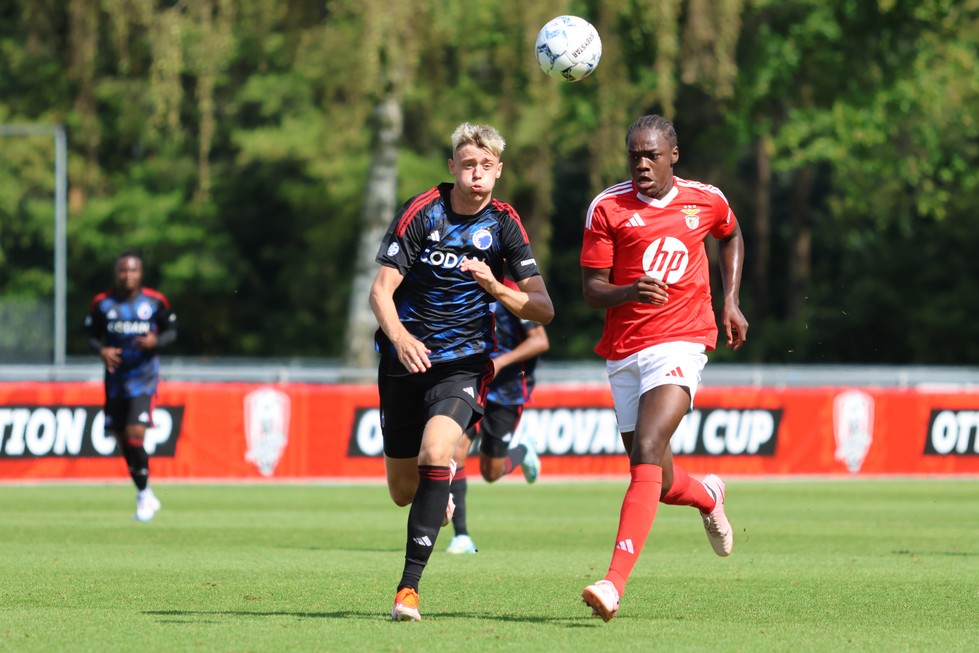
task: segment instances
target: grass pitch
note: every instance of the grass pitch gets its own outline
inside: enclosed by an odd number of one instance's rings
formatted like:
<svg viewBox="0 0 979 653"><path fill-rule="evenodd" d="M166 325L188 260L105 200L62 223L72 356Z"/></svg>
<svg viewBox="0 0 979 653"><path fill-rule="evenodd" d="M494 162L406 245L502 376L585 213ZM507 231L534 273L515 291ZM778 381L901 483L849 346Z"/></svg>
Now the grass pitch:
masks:
<svg viewBox="0 0 979 653"><path fill-rule="evenodd" d="M0 651L269 652L310 651L711 651L979 651L979 479L789 482L729 480L727 510L736 531L734 555L723 560L712 553L695 509L662 505L617 617L606 625L579 601L581 588L603 575L609 562L626 478L616 482L470 483L469 522L480 552L472 557L444 554L452 529L443 530L421 586L422 623L392 623L388 617L402 565L407 510L393 506L383 485L155 485L165 508L151 524L130 522L134 493L128 485L0 486Z"/></svg>

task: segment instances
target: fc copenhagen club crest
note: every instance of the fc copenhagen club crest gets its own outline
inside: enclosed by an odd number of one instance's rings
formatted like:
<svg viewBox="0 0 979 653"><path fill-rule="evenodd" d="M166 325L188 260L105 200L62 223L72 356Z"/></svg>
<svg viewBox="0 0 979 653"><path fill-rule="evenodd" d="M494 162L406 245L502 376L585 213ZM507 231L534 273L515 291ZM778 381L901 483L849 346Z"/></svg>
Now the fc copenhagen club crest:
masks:
<svg viewBox="0 0 979 653"><path fill-rule="evenodd" d="M290 412L290 399L288 395L275 389L266 387L258 389L245 396L244 403L245 431L247 443L246 461L255 464L262 476L272 476L288 443Z"/></svg>
<svg viewBox="0 0 979 653"><path fill-rule="evenodd" d="M472 241L475 247L480 250L487 250L492 246L493 240L493 235L489 230L482 228L473 233Z"/></svg>

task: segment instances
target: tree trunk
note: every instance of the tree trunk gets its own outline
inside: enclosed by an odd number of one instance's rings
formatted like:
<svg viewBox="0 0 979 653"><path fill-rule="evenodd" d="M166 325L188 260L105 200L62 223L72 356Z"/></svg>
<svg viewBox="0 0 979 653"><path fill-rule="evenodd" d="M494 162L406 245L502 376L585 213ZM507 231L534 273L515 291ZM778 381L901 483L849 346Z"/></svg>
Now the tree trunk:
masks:
<svg viewBox="0 0 979 653"><path fill-rule="evenodd" d="M372 117L372 128L374 132L371 165L366 187L366 193L361 222L362 227L348 315L348 344L346 348L345 363L350 366L369 367L376 363L373 341L377 325L367 297L377 269L374 259L382 238L396 210L397 196L397 146L402 135L403 115L400 99L390 94L375 107Z"/></svg>
<svg viewBox="0 0 979 653"><path fill-rule="evenodd" d="M792 239L790 251L787 306L788 319L796 319L802 317L806 306L807 296L811 273L811 248L812 244L811 215L811 198L814 176L811 166L797 170L793 184L791 229Z"/></svg>
<svg viewBox="0 0 979 653"><path fill-rule="evenodd" d="M750 292L753 299L752 316L760 324L769 314L769 286L771 235L771 188L772 180L771 159L773 148L771 134L765 133L756 142L756 171L755 200L752 242L746 244L746 262L749 268L748 277L751 282Z"/></svg>

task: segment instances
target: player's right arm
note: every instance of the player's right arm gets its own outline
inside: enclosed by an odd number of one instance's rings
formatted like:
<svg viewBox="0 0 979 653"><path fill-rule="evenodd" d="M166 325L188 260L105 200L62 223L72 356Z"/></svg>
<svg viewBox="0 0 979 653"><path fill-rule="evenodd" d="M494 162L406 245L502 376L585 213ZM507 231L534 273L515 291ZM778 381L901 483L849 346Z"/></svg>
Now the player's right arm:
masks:
<svg viewBox="0 0 979 653"><path fill-rule="evenodd" d="M629 302L637 302L656 305L664 305L668 299L667 286L665 282L653 278L647 275L642 275L631 284L622 286L614 284L610 281L611 269L582 267L582 285L584 298L589 307L605 309Z"/></svg>
<svg viewBox="0 0 979 653"><path fill-rule="evenodd" d="M619 285L611 281L612 266L616 256L614 228L610 223L603 206L597 197L589 208L584 231L580 261L582 272L582 288L584 299L590 307L602 309L610 308L629 302L638 302L657 305L665 304L668 299L667 284L644 274L628 285Z"/></svg>
<svg viewBox="0 0 979 653"><path fill-rule="evenodd" d="M400 320L394 300L394 293L405 277L395 268L381 265L370 290L369 301L380 328L396 349L399 361L411 373L423 372L432 366L428 356L431 350L409 333Z"/></svg>
<svg viewBox="0 0 979 653"><path fill-rule="evenodd" d="M89 345L92 351L99 356L108 371L112 372L122 363L122 348L105 346L104 341L106 330L106 322L104 314L98 308L98 296L91 304L90 312L85 318L85 326L89 336Z"/></svg>

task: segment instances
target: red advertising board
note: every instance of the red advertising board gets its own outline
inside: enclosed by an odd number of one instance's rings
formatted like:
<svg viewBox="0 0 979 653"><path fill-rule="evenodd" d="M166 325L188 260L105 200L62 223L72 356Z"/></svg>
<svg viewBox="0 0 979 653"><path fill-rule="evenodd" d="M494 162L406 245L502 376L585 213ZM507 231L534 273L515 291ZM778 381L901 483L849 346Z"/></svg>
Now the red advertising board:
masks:
<svg viewBox="0 0 979 653"><path fill-rule="evenodd" d="M979 393L879 388L806 388L704 387L671 443L675 457L693 474L713 472L731 475L979 475ZM154 479L274 480L383 478L384 472L376 389L369 385L211 383L164 382L154 409L155 427L146 435ZM87 479L126 478L125 466L103 428L101 383L0 383L0 480ZM601 384L573 385L544 384L539 386L519 425L533 434L543 460L543 478L627 474L628 464L619 438L608 388ZM479 474L474 460L471 473Z"/></svg>

